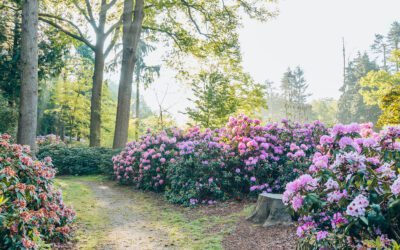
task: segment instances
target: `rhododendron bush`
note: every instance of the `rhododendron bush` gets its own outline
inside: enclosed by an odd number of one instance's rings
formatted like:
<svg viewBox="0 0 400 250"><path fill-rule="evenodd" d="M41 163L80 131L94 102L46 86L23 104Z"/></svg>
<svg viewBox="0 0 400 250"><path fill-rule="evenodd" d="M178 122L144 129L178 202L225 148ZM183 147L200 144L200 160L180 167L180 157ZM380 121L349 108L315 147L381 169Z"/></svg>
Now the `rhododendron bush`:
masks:
<svg viewBox="0 0 400 250"><path fill-rule="evenodd" d="M139 188L149 190L162 192L166 190L166 196L170 201L187 205L194 205L198 203L214 204L218 200L241 197L250 193L255 194L263 191L268 192L283 192L286 183L293 180L303 173L311 163L310 157L314 154L316 146L319 142L320 136L327 133L327 129L319 122L303 125L290 123L284 120L281 126L276 123L269 123L262 126L258 120L254 120L242 115L236 118L231 118L225 127L215 130L206 129L203 133L197 127L184 131L176 129L156 134L149 133L137 142L128 143L125 149L118 155L113 158L116 178L123 183L132 184Z"/></svg>
<svg viewBox="0 0 400 250"><path fill-rule="evenodd" d="M37 249L45 246L45 244L53 242L61 242L70 238L71 230L71 224L75 218L75 212L70 208L66 207L62 200L61 193L53 188L53 180L55 172L52 166L50 158L46 158L43 162L32 159L31 154L28 147L10 143L10 136L4 134L0 136L0 249Z"/></svg>
<svg viewBox="0 0 400 250"><path fill-rule="evenodd" d="M329 135L322 136L318 150L313 157L309 170L309 174L305 174L286 185L283 200L299 217L297 233L301 240L301 244L318 249L347 249L351 248L368 249L394 248L399 250L398 242L400 242L400 177L399 173L400 163L400 128L388 128L378 133L373 132L371 124L339 125L333 127Z"/></svg>
<svg viewBox="0 0 400 250"><path fill-rule="evenodd" d="M49 134L47 135L41 136L37 136L36 141L37 145L40 147L51 145L65 145L65 143L61 140L60 136L58 136L53 134Z"/></svg>
<svg viewBox="0 0 400 250"><path fill-rule="evenodd" d="M220 140L218 136L218 130L214 131L208 129L203 132L198 128L190 128L185 137L187 139L182 141L177 144L179 155L174 163L170 164L167 177L169 181L169 187L166 192L166 196L168 200L174 203L189 205L194 205L201 203L213 204L218 200L224 200L242 191L243 186L249 187L243 184L243 178L237 174L233 174L232 167L239 166L238 158L234 153L229 150L230 146Z"/></svg>

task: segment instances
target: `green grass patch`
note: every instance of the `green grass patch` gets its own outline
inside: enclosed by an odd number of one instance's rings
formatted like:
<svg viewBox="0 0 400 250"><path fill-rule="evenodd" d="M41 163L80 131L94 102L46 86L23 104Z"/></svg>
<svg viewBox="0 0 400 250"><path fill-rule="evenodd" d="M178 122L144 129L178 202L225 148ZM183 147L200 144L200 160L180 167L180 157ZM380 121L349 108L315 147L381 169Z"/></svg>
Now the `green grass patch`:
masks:
<svg viewBox="0 0 400 250"><path fill-rule="evenodd" d="M92 249L99 244L103 236L104 231L103 229L107 226L108 220L101 212L99 208L96 205L96 201L90 188L80 181L98 181L103 179L103 176L87 176L83 177L68 177L56 178L55 185L61 189L63 193L63 198L66 204L72 205L77 213L77 219L78 229L76 233L76 240L77 240L79 249Z"/></svg>

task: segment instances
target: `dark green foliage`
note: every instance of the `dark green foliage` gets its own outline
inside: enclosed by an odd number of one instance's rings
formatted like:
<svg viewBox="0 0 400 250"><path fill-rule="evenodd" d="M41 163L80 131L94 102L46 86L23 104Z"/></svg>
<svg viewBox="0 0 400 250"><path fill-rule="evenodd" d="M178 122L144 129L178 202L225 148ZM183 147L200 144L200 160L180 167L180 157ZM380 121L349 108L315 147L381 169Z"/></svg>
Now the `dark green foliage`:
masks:
<svg viewBox="0 0 400 250"><path fill-rule="evenodd" d="M339 122L347 124L345 123L359 122L357 123L371 122L376 123L381 113L380 108L376 105L369 105L365 104L362 96L359 92L361 88L359 81L362 77L366 76L369 71L378 70L378 67L376 63L370 60L369 56L365 53L363 54L359 53L357 57L352 61L349 64L346 68L346 76L344 85L342 86L340 90L342 94L339 100L338 105L339 112L338 113L338 118Z"/></svg>
<svg viewBox="0 0 400 250"><path fill-rule="evenodd" d="M193 102L196 108L187 108L186 111L189 117L197 124L199 124L204 127L215 128L222 126L228 118L231 115L237 111L239 103L234 86L230 84L230 80L221 73L219 72L214 72L210 73L202 73L199 75L199 79L194 81L192 89L196 98L195 100L188 99Z"/></svg>
<svg viewBox="0 0 400 250"><path fill-rule="evenodd" d="M56 145L51 145L40 148L38 155L39 160L49 156L53 159L53 164L57 170L57 175L86 175L102 173L111 176L113 173L113 169L112 156L120 152L107 148L99 148L77 147L71 147Z"/></svg>
<svg viewBox="0 0 400 250"><path fill-rule="evenodd" d="M16 123L18 118L18 111L16 107L8 106L8 102L2 95L0 91L0 133L4 133L15 134Z"/></svg>
<svg viewBox="0 0 400 250"><path fill-rule="evenodd" d="M304 77L304 71L298 66L293 70L289 67L282 78L281 86L282 96L284 100L284 104L285 114L287 118L294 120L303 122L307 121L311 113L311 105L307 104L307 99L312 95L308 91L309 84L306 81Z"/></svg>
<svg viewBox="0 0 400 250"><path fill-rule="evenodd" d="M7 132L12 133L15 129L18 117L13 115L14 110L18 111L20 90L20 61L21 39L21 13L8 8L0 8L0 98L6 101L0 100L1 108L0 113L0 132ZM39 36L38 47L39 67L38 71L39 83L39 100L44 101L48 93L49 85L49 80L59 75L65 64L65 56L68 52L68 41L64 35L57 33L54 28L44 29L40 28L38 36ZM39 103L39 122L45 122L48 120L42 120L44 111ZM6 1L6 5L17 7L19 4L14 1ZM46 126L39 123L39 128Z"/></svg>
<svg viewBox="0 0 400 250"><path fill-rule="evenodd" d="M237 157L231 157L223 152L222 148L214 147L210 147L207 142L202 142L196 145L196 150L194 154L183 155L176 163L169 166L167 178L170 182L170 187L166 190L165 195L170 202L178 204L182 204L186 206L195 205L199 203L205 203L212 204L217 201L229 199L227 198L232 197L242 196L239 191L248 191L250 187L249 181L241 177L233 175L230 167L235 167L241 165Z"/></svg>

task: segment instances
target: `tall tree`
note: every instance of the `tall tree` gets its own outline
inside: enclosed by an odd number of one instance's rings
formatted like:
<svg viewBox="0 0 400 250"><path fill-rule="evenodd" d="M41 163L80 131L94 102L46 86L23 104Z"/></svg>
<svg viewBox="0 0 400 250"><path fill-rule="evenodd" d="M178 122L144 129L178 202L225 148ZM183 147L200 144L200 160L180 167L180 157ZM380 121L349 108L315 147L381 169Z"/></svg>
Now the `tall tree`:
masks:
<svg viewBox="0 0 400 250"><path fill-rule="evenodd" d="M329 126L333 126L337 123L337 119L338 105L337 101L332 98L322 98L324 99L320 99L312 101L311 106L312 104L312 120L319 120Z"/></svg>
<svg viewBox="0 0 400 250"><path fill-rule="evenodd" d="M378 71L371 71L364 77L360 81L360 93L364 98L364 102L368 105L378 105L382 112L382 114L379 118L378 123L379 126L392 125L396 125L400 124L400 72L391 73L391 72L382 70ZM394 53L394 57L400 58L400 54Z"/></svg>
<svg viewBox="0 0 400 250"><path fill-rule="evenodd" d="M143 30L149 31L149 35L144 38L160 42L165 42L171 49L166 60L168 65L176 69L182 78L187 78L194 73L189 71L187 65L182 58L188 55L194 62L216 61L227 71L239 71L241 59L238 38L238 27L240 26L241 14L244 13L252 17L264 21L275 14L268 10L265 5L274 1L264 0L241 0L229 1L219 0L201 1L187 0L165 1L147 1L144 10L146 17L143 26ZM119 103L124 104L125 108L119 107L118 109L120 114L117 119L116 127L121 128L115 130L114 147L121 147L125 145L128 125L127 114L129 110L129 102L120 100ZM124 84L121 88L121 94L129 93L130 89L123 87L130 84Z"/></svg>
<svg viewBox="0 0 400 250"><path fill-rule="evenodd" d="M375 39L373 44L371 47L372 51L377 54L382 56L383 66L383 70L388 70L387 63L387 59L388 45L386 41L384 36L379 34L375 34Z"/></svg>
<svg viewBox="0 0 400 250"><path fill-rule="evenodd" d="M156 48L142 41L140 41L137 50L137 57L136 64L134 70L136 88L135 95L136 93L135 102L135 140L138 140L139 136L140 120L141 119L140 114L141 105L140 104L140 90L141 82L145 89L152 83L154 82L155 78L160 75L160 66L158 65L151 66L146 64L145 57Z"/></svg>
<svg viewBox="0 0 400 250"><path fill-rule="evenodd" d="M307 102L308 97L311 95L308 91L309 86L304 77L304 71L298 66L293 71L290 67L284 74L281 84L281 88L285 102L285 108L286 116L289 118L301 121L307 121L311 110L311 106Z"/></svg>
<svg viewBox="0 0 400 250"><path fill-rule="evenodd" d="M359 93L360 89L359 80L366 75L369 71L378 70L378 67L376 63L370 60L369 56L365 53L358 53L357 57L350 61L346 69L346 77L345 84L339 89L342 93L339 99L338 104L338 118L339 122L343 123L360 122L371 122L376 123L377 120L380 114L380 108L376 105L366 105L364 102L363 96Z"/></svg>
<svg viewBox="0 0 400 250"><path fill-rule="evenodd" d="M4 2L11 8L2 8L0 3L0 90L10 109L18 109L19 103L21 81L20 72L21 44L21 15L19 3L15 3L7 0ZM67 45L68 41L62 34L58 34L53 27L48 28L41 26L39 22L38 39L38 61L39 100L40 102L42 92L46 87L46 81L58 75L63 67L65 62L64 57L68 50L69 46ZM39 107L38 117L42 113ZM16 117L15 124L17 119Z"/></svg>
<svg viewBox="0 0 400 250"><path fill-rule="evenodd" d="M144 0L136 0L134 6L132 0L124 0L123 19L123 39L122 37L123 49L121 71L118 95L118 102L113 148L122 148L126 143L128 138L129 120L131 102L132 88L133 75L136 58L137 47L139 43L143 20L144 18Z"/></svg>
<svg viewBox="0 0 400 250"><path fill-rule="evenodd" d="M400 23L398 22L393 22L391 26L391 28L387 36L387 39L391 50L390 53L394 50L399 50L400 42ZM397 73L399 70L400 64L397 60L395 63L395 68Z"/></svg>
<svg viewBox="0 0 400 250"><path fill-rule="evenodd" d="M34 152L36 148L37 110L38 98L38 11L39 9L38 0L24 0L22 4L22 29L21 52L21 93L18 125L17 142L20 144L25 144L30 146Z"/></svg>
<svg viewBox="0 0 400 250"><path fill-rule="evenodd" d="M229 79L219 72L212 72L210 73L204 72L199 75L199 78L194 81L192 85L194 95L197 99L188 99L193 102L195 107L185 109L188 115L195 123L208 128L216 128L225 124L230 115L234 114L237 110L239 105L239 101L236 95L235 87L230 84Z"/></svg>
<svg viewBox="0 0 400 250"><path fill-rule="evenodd" d="M105 61L108 56L115 45L119 37L121 21L119 18L118 9L116 5L117 0L108 0L95 1L85 0L59 1L49 0L46 4L48 6L46 13L40 13L40 20L56 28L71 37L87 45L95 53L92 90L90 118L90 146L100 146L101 138L101 103L103 84ZM76 24L74 19L91 27L95 35L95 41L93 44L91 41L90 33L81 31L81 25ZM81 14L77 16L75 12L68 12L70 8ZM108 38L110 40L108 44L106 42ZM58 8L53 8L54 5Z"/></svg>

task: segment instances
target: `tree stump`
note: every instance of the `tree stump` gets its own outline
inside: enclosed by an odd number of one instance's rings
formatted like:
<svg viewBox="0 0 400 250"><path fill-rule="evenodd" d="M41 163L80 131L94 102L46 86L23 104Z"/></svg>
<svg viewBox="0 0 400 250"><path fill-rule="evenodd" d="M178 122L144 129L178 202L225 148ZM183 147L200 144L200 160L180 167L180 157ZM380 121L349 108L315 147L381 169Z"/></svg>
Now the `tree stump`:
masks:
<svg viewBox="0 0 400 250"><path fill-rule="evenodd" d="M292 219L287 209L282 201L282 194L277 194L263 193L259 195L255 209L252 213L247 219L252 222L258 224L263 224L263 227L268 227L276 225L288 225L292 224Z"/></svg>

